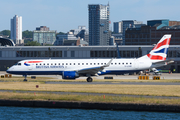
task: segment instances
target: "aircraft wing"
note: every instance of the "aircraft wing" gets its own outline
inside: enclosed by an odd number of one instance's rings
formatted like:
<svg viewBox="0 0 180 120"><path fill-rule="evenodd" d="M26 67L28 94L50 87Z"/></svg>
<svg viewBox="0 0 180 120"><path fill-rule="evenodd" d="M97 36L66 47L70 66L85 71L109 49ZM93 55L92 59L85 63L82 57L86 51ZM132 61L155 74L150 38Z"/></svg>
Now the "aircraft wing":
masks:
<svg viewBox="0 0 180 120"><path fill-rule="evenodd" d="M77 71L79 74L85 74L94 75L98 73L98 72L103 70L104 68L109 66L113 59L113 57L108 63L102 66L89 68L81 69Z"/></svg>
<svg viewBox="0 0 180 120"><path fill-rule="evenodd" d="M171 59L169 60L161 61L153 63L153 65L166 65L174 62L175 61Z"/></svg>

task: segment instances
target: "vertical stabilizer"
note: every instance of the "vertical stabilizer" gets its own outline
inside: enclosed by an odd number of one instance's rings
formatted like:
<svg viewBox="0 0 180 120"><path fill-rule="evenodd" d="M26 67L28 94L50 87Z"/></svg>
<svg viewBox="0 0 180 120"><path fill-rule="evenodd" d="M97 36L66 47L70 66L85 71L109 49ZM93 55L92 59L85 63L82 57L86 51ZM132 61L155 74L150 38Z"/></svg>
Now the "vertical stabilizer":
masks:
<svg viewBox="0 0 180 120"><path fill-rule="evenodd" d="M152 61L155 62L159 61L163 61L166 60L168 50L170 42L171 36L170 34L167 34L163 36L160 40L150 52L150 53L142 57L141 56L141 60L143 58L148 58Z"/></svg>

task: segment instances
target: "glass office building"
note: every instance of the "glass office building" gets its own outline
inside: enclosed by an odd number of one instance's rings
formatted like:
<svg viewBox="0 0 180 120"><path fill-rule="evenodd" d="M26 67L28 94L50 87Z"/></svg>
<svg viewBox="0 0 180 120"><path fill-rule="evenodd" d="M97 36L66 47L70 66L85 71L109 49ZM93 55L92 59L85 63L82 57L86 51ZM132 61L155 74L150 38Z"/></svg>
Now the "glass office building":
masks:
<svg viewBox="0 0 180 120"><path fill-rule="evenodd" d="M89 13L89 45L109 45L109 41L110 37L109 32L109 5L105 6L107 5L91 4L90 4L88 5Z"/></svg>

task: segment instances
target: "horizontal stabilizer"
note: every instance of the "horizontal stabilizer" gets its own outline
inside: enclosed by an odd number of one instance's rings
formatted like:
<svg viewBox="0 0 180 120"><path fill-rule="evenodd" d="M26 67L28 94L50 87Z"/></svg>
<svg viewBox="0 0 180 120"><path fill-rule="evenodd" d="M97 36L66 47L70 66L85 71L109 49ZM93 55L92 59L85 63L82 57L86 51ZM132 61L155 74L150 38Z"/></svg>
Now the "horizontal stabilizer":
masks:
<svg viewBox="0 0 180 120"><path fill-rule="evenodd" d="M154 65L162 65L162 64L166 65L174 62L174 60L170 59L171 60L160 61L152 63Z"/></svg>

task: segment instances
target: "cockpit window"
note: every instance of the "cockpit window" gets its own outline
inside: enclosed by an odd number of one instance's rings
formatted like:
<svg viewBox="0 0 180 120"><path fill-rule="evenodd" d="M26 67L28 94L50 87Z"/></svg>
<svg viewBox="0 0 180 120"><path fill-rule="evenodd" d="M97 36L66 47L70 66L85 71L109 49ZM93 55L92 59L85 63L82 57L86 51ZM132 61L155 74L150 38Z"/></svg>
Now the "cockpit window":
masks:
<svg viewBox="0 0 180 120"><path fill-rule="evenodd" d="M21 66L21 63L16 64L19 66Z"/></svg>

